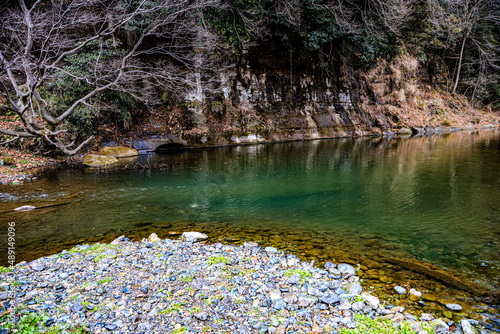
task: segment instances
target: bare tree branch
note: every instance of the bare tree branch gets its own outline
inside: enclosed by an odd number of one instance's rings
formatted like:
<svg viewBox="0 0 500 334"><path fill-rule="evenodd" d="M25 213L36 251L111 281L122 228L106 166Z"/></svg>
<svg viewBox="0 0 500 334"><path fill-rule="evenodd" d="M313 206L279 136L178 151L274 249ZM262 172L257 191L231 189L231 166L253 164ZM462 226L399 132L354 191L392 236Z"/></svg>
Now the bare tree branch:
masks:
<svg viewBox="0 0 500 334"><path fill-rule="evenodd" d="M106 92L115 91L132 96L149 107L160 101L158 90L188 90L195 82L199 84L200 72L210 82L210 72L214 72L212 52L217 46L217 39L204 26L201 13L203 9L218 5L218 0L175 0L163 1L143 0L137 3L124 0L77 0L62 2L55 0L45 1L37 0L29 9L24 0L18 0L18 5L0 13L0 93L10 105L1 107L0 112L15 112L24 129L20 132L0 128L0 133L10 136L40 137L66 154L74 154L92 139L86 139L74 149L69 143L78 136L66 132L66 122L69 116L84 107L91 108L97 115L100 111L93 101ZM72 87L84 87L79 95L64 108L55 110L48 97Z"/></svg>

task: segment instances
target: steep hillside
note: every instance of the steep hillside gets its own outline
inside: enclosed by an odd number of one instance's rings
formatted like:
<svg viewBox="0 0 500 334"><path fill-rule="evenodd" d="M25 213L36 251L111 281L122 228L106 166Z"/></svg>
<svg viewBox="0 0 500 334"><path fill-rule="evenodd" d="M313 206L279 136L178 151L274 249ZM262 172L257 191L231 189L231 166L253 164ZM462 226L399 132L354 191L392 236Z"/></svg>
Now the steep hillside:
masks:
<svg viewBox="0 0 500 334"><path fill-rule="evenodd" d="M401 128L410 129L413 134L441 134L457 131L499 126L500 122L499 113L484 108L475 108L465 96L457 95L432 87L428 75L414 57L400 56L391 61L380 60L377 66L368 71L354 70L346 66L340 67L336 78L325 78L307 71L292 71L286 68L272 67L266 62L243 65L225 71L221 74L218 88L210 94L205 94L202 87L198 90L201 94L189 94L186 98L188 102L179 106L170 106L156 110L128 132L122 134L125 138L116 137L115 129L111 129L103 136L105 141L130 141L139 149L154 149L160 145L164 147L184 145L221 145L239 143L361 136L391 136L399 131L401 136L405 131Z"/></svg>

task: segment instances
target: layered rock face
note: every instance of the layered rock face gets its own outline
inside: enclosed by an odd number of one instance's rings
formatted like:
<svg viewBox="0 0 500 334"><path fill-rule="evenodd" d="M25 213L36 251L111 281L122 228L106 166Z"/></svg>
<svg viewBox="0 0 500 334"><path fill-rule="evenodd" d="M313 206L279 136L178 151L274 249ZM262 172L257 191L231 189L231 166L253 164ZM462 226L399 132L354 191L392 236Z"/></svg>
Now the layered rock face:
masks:
<svg viewBox="0 0 500 334"><path fill-rule="evenodd" d="M398 136L444 134L460 130L499 126L499 117L493 113L485 113L473 108L466 98L445 93L426 84L425 72L414 58L403 56L390 62L382 61L369 71L353 70L346 65L340 66L335 77L322 75L319 70L303 69L297 71L281 66L271 67L258 62L240 64L224 71L217 78L215 86L207 87L199 80L184 97L184 107L176 107L179 114L176 120L172 111L154 114L149 123L141 125L146 135L135 137L131 146L140 151L151 151L182 146L202 146L329 138L372 136ZM172 123L178 124L173 131Z"/></svg>

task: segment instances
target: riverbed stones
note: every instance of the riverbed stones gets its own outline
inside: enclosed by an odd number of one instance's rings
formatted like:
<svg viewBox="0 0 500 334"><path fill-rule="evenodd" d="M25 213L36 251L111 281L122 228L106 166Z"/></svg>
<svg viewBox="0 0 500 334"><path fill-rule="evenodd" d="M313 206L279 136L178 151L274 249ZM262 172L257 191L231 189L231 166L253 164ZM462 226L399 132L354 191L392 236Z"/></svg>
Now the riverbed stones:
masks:
<svg viewBox="0 0 500 334"><path fill-rule="evenodd" d="M197 319L202 321L206 321L207 320L209 316L207 312L196 312L198 313L194 313L193 316Z"/></svg>
<svg viewBox="0 0 500 334"><path fill-rule="evenodd" d="M332 293L327 293L321 297L320 300L323 303L330 305L337 303L341 300L339 298L336 294Z"/></svg>
<svg viewBox="0 0 500 334"><path fill-rule="evenodd" d="M459 312L463 309L461 305L453 303L446 303L445 305L448 310L455 312Z"/></svg>
<svg viewBox="0 0 500 334"><path fill-rule="evenodd" d="M75 313L78 312L82 311L84 308L85 307L81 304L79 303L75 303L71 305L71 311Z"/></svg>
<svg viewBox="0 0 500 334"><path fill-rule="evenodd" d="M45 268L44 264L39 261L33 261L28 265L30 266L32 270L37 271L43 271Z"/></svg>
<svg viewBox="0 0 500 334"><path fill-rule="evenodd" d="M95 155L91 154L86 156L85 157L83 161L83 165L91 167L106 167L106 166L115 164L119 162L115 157L103 155Z"/></svg>
<svg viewBox="0 0 500 334"><path fill-rule="evenodd" d="M365 292L364 291L361 295L362 298L365 303L373 309L377 309L379 307L380 303L379 299L376 297Z"/></svg>
<svg viewBox="0 0 500 334"><path fill-rule="evenodd" d="M351 306L351 309L355 312L361 311L366 305L363 301L356 301L358 302L354 302Z"/></svg>
<svg viewBox="0 0 500 334"><path fill-rule="evenodd" d="M157 235L156 233L151 233L149 237L148 238L149 241L153 243L161 241L161 240Z"/></svg>
<svg viewBox="0 0 500 334"><path fill-rule="evenodd" d="M405 295L407 291L406 290L406 289L400 286L395 286L394 289L395 290L397 294L401 295Z"/></svg>
<svg viewBox="0 0 500 334"><path fill-rule="evenodd" d="M355 296L361 294L362 290L362 286L358 283L353 283L350 288L348 293Z"/></svg>
<svg viewBox="0 0 500 334"><path fill-rule="evenodd" d="M189 238L197 240L198 239L207 239L208 237L206 234L198 232L183 232L181 236L182 239L189 239Z"/></svg>
<svg viewBox="0 0 500 334"><path fill-rule="evenodd" d="M448 324L441 319L436 320L436 324L433 329L434 334L449 334L451 333Z"/></svg>
<svg viewBox="0 0 500 334"><path fill-rule="evenodd" d="M244 242L243 246L249 248L258 247L258 244L255 242Z"/></svg>
<svg viewBox="0 0 500 334"><path fill-rule="evenodd" d="M412 130L411 130L408 128L403 127L401 128L396 130L396 133L399 135L408 136L412 135Z"/></svg>
<svg viewBox="0 0 500 334"><path fill-rule="evenodd" d="M105 147L101 150L102 155L109 156L117 158L121 158L138 156L139 154L137 150L130 148L121 146L118 146L114 147Z"/></svg>
<svg viewBox="0 0 500 334"><path fill-rule="evenodd" d="M125 235L123 235L115 239L111 242L111 245L117 245L121 243L126 238Z"/></svg>
<svg viewBox="0 0 500 334"><path fill-rule="evenodd" d="M422 315L421 313L420 320L423 321L432 321L436 318L431 314L427 313L423 313Z"/></svg>
<svg viewBox="0 0 500 334"><path fill-rule="evenodd" d="M287 293L283 298L284 301L288 304L293 304L297 303L298 299L297 295L293 293Z"/></svg>
<svg viewBox="0 0 500 334"><path fill-rule="evenodd" d="M300 274L294 274L290 276L287 281L288 284L293 284L291 285L299 283L301 276L300 278Z"/></svg>
<svg viewBox="0 0 500 334"><path fill-rule="evenodd" d="M267 252L272 253L278 253L279 251L274 247L265 247L265 249L263 249Z"/></svg>
<svg viewBox="0 0 500 334"><path fill-rule="evenodd" d="M348 277L356 275L356 272L354 267L348 264L344 263L342 264L340 264L337 266L338 272L339 270L342 275L342 276L347 278Z"/></svg>
<svg viewBox="0 0 500 334"><path fill-rule="evenodd" d="M474 332L473 328L470 323L467 319L464 319L460 321L460 325L462 326L462 330L464 334L474 334Z"/></svg>
<svg viewBox="0 0 500 334"><path fill-rule="evenodd" d="M409 290L409 299L412 301L417 301L422 297L422 293L421 292L416 290L416 289L413 288Z"/></svg>
<svg viewBox="0 0 500 334"><path fill-rule="evenodd" d="M12 302L23 307L19 312L44 312L51 321L48 325L57 327L66 323L87 327L90 332L117 331L125 333L171 333L175 330L188 333L262 333L339 332L344 328L356 328L355 314L364 313L371 317L392 317L396 322L416 319L399 306L383 308L373 293L361 292L361 302L355 294L364 288L356 275L334 278L331 272L297 259L291 268L287 262L292 257L280 251L268 252L257 246L250 247L194 242L190 236L176 240L149 238L135 243L124 237L117 238L113 244L78 245L69 251L32 262L16 265L12 273L0 273L2 289L13 290L15 296ZM291 285L288 280L296 274L299 281ZM34 271L37 263L43 264L43 271ZM44 329L46 324L41 323L39 330Z"/></svg>

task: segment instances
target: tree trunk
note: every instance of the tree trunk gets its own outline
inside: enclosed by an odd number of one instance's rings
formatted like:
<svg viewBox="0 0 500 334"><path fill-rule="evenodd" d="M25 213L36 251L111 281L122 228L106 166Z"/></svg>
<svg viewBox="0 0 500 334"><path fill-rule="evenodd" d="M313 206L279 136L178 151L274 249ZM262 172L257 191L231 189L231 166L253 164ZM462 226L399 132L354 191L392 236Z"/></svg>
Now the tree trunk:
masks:
<svg viewBox="0 0 500 334"><path fill-rule="evenodd" d="M466 40L468 36L468 34L467 32L464 36L461 47L461 49L459 57L459 61L457 69L457 72L453 89L452 94L455 94L458 84L460 76L461 67L463 58L463 54Z"/></svg>

